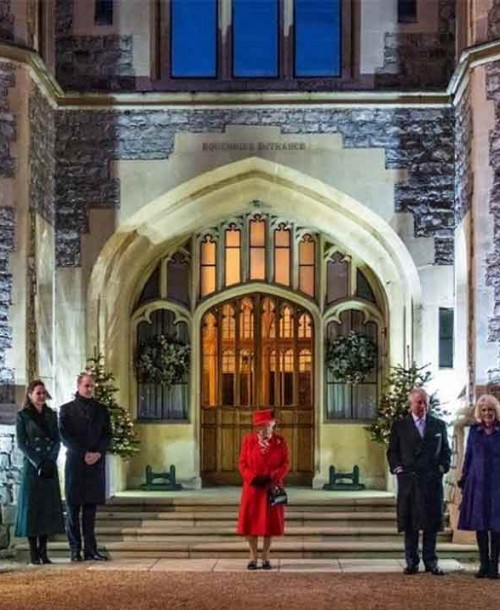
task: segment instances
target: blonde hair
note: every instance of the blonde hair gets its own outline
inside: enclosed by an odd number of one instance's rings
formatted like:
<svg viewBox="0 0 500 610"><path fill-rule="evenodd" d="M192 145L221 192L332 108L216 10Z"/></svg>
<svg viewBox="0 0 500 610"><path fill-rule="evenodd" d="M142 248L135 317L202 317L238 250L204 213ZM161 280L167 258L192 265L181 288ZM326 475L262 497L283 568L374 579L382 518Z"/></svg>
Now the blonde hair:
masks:
<svg viewBox="0 0 500 610"><path fill-rule="evenodd" d="M474 411L474 417L478 422L482 422L481 415L481 407L485 404L491 407L495 410L496 414L496 419L500 422L500 404L496 397L490 394L482 394L478 399L475 406Z"/></svg>

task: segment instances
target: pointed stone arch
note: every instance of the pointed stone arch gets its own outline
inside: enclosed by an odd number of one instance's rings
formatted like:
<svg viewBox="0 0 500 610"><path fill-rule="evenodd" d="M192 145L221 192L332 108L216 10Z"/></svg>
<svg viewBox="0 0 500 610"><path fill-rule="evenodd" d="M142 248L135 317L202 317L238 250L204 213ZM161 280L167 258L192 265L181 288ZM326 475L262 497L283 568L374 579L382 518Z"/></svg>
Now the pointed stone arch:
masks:
<svg viewBox="0 0 500 610"><path fill-rule="evenodd" d="M132 356L129 339L131 308L141 279L148 275L166 249L181 243L190 235L225 218L260 210L281 216L325 235L346 252L353 253L373 271L383 288L388 322L387 335L389 350L389 362L393 364L405 362L409 353L418 359L419 316L421 297L420 279L414 262L405 245L387 222L358 201L338 190L297 170L258 157L251 157L202 174L163 194L124 221L102 250L93 269L89 284L87 306L88 346L99 345L110 367L119 379L128 379L132 366ZM130 404L129 386L121 384L119 397L124 405Z"/></svg>

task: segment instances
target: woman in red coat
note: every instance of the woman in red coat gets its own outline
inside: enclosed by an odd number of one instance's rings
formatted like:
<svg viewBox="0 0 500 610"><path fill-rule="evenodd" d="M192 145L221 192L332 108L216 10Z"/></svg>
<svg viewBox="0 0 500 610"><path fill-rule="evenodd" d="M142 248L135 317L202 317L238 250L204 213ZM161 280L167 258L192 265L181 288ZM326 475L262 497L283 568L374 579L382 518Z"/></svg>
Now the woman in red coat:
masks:
<svg viewBox="0 0 500 610"><path fill-rule="evenodd" d="M273 410L262 410L253 412L253 423L256 431L245 436L241 452L239 466L240 473L243 479L243 489L241 498L237 532L241 535L246 536L250 547L251 559L247 567L252 570L257 568L258 544L258 537L263 536L262 569L271 569L269 554L272 536L284 535L284 506L271 506L268 497L268 490L272 484L283 484L283 480L289 469L288 451L285 438L272 432L275 424Z"/></svg>

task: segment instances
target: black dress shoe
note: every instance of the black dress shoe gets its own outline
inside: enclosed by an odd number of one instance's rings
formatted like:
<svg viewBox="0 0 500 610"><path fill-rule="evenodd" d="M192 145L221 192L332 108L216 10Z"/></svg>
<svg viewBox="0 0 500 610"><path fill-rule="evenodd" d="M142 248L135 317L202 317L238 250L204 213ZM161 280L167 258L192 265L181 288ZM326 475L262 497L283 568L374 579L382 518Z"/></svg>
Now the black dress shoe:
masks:
<svg viewBox="0 0 500 610"><path fill-rule="evenodd" d="M440 567L436 566L433 567L431 566L425 568L425 572L437 576L443 576L446 574L445 573Z"/></svg>
<svg viewBox="0 0 500 610"><path fill-rule="evenodd" d="M404 569L403 571L405 575L410 575L417 574L419 570L418 566L414 565L407 565Z"/></svg>
<svg viewBox="0 0 500 610"><path fill-rule="evenodd" d="M82 562L83 560L82 556L80 552L81 551L71 551L70 560L73 562Z"/></svg>
<svg viewBox="0 0 500 610"><path fill-rule="evenodd" d="M40 556L40 563L45 565L53 563L46 554Z"/></svg>
<svg viewBox="0 0 500 610"><path fill-rule="evenodd" d="M254 560L252 560L248 562L247 567L248 570L257 570L257 562Z"/></svg>
<svg viewBox="0 0 500 610"><path fill-rule="evenodd" d="M84 555L84 560L99 561L107 561L108 557L103 554L98 552L99 551L96 551L92 552L85 552Z"/></svg>

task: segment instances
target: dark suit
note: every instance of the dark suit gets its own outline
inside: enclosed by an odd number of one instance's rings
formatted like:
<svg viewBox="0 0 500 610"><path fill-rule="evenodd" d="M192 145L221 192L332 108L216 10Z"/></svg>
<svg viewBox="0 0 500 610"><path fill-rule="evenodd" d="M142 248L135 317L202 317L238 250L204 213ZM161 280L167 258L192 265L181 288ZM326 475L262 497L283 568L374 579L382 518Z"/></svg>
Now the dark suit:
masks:
<svg viewBox="0 0 500 610"><path fill-rule="evenodd" d="M65 489L67 509L67 531L71 550L80 552L82 547L80 528L80 510L82 510L82 523L85 551L91 554L96 551L95 528L96 505L105 503L105 455L111 440L111 426L109 413L106 407L94 399L86 399L77 394L75 400L62 406L60 412L60 431L63 442L67 448L67 456L65 470ZM87 465L84 460L86 452L99 452L102 456L94 465Z"/></svg>
<svg viewBox="0 0 500 610"><path fill-rule="evenodd" d="M419 562L418 547L418 530L424 531L423 550L423 559L426 567L431 569L437 565L436 546L437 534L443 527L443 474L449 471L451 455L445 422L427 414L424 437L422 439L411 414L394 423L391 432L387 456L392 474L401 467L402 471L397 474L398 482L397 513L399 531L405 531L405 550L407 565L417 567Z"/></svg>

